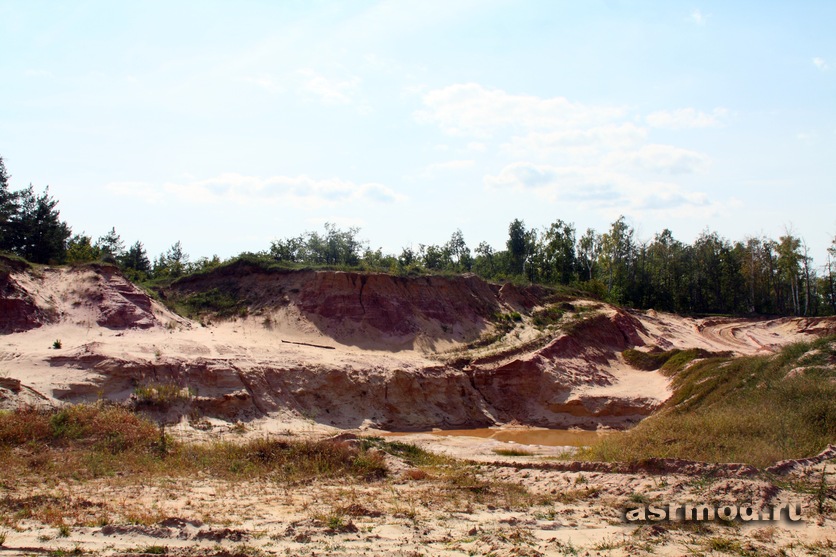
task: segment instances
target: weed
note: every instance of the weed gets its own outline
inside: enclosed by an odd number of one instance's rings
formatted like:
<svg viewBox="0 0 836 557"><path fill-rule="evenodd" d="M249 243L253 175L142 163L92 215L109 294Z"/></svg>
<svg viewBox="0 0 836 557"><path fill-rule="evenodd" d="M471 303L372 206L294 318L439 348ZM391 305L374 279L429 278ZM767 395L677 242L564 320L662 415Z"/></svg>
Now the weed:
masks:
<svg viewBox="0 0 836 557"><path fill-rule="evenodd" d="M58 537L69 537L71 533L70 528L69 526L65 524L60 524L58 530Z"/></svg>
<svg viewBox="0 0 836 557"><path fill-rule="evenodd" d="M396 442L388 442L379 437L365 437L361 439L361 446L366 449L375 448L399 458L413 466L428 466L448 464L453 460L449 458L435 454L408 443Z"/></svg>
<svg viewBox="0 0 836 557"><path fill-rule="evenodd" d="M54 349L61 349L62 347L62 343L60 339L57 339L53 342L52 347Z"/></svg>
<svg viewBox="0 0 836 557"><path fill-rule="evenodd" d="M834 496L829 494L830 488L829 490L826 478L826 471L822 469L820 480L815 490L814 496L816 504L816 509L819 515L825 515L827 508L827 501L829 498L836 499Z"/></svg>
<svg viewBox="0 0 836 557"><path fill-rule="evenodd" d="M136 403L140 406L165 408L177 402L188 400L190 396L189 391L173 383L150 383L145 385L135 387L134 392Z"/></svg>
<svg viewBox="0 0 836 557"><path fill-rule="evenodd" d="M2 547L5 543L7 538L7 534L3 531L0 531L0 547Z"/></svg>
<svg viewBox="0 0 836 557"><path fill-rule="evenodd" d="M554 305L532 313L532 320L534 325L540 329L559 322L562 318L564 313L563 309L559 306Z"/></svg>
<svg viewBox="0 0 836 557"><path fill-rule="evenodd" d="M148 546L136 550L136 553L151 555L164 555L168 554L168 547L164 546L152 545L153 546Z"/></svg>
<svg viewBox="0 0 836 557"><path fill-rule="evenodd" d="M739 541L723 537L712 537L705 541L706 548L712 551L716 551L726 553L741 553L742 547Z"/></svg>
<svg viewBox="0 0 836 557"><path fill-rule="evenodd" d="M624 540L620 541L613 538L605 538L592 546L592 548L598 551L609 551L617 549L627 544Z"/></svg>
<svg viewBox="0 0 836 557"><path fill-rule="evenodd" d="M526 456L534 456L534 453L529 451L518 449L494 449L493 452L498 455L505 456L513 457Z"/></svg>

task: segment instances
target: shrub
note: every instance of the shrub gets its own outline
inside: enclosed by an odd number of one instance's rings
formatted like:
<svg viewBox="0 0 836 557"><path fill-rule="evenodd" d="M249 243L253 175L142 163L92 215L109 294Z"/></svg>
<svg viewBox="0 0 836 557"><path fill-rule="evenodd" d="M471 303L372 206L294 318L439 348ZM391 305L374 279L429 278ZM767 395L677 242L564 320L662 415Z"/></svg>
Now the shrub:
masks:
<svg viewBox="0 0 836 557"><path fill-rule="evenodd" d="M179 386L173 383L151 383L141 386L137 386L134 390L134 394L138 405L145 406L149 406L164 407L169 406L179 401L188 400L190 397L190 391Z"/></svg>

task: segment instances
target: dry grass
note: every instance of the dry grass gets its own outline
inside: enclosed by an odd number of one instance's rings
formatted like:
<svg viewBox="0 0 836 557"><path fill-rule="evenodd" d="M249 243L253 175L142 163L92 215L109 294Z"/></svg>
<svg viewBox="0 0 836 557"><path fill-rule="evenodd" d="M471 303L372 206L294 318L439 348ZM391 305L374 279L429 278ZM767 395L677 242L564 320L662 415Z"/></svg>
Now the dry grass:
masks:
<svg viewBox="0 0 836 557"><path fill-rule="evenodd" d="M818 453L830 443L836 442L836 367L831 363L836 353L836 339L832 337L811 342L790 345L774 356L732 358L717 357L698 362L673 376L674 394L660 413L644 421L625 435L607 437L575 456L593 460L618 461L636 461L652 457L674 457L713 462L743 462L763 467L782 459L807 457Z"/></svg>
<svg viewBox="0 0 836 557"><path fill-rule="evenodd" d="M146 476L183 476L201 473L220 478L237 478L268 477L273 480L290 482L329 477L351 477L364 481L383 477L387 472L382 453L343 443L298 440L290 441L262 438L237 443L221 442L202 444L180 443L164 437L164 433L150 421L121 407L98 404L83 404L50 411L23 408L17 411L0 413L0 458L5 464L4 482L29 476L47 478L52 482L89 479L120 474L140 474Z"/></svg>

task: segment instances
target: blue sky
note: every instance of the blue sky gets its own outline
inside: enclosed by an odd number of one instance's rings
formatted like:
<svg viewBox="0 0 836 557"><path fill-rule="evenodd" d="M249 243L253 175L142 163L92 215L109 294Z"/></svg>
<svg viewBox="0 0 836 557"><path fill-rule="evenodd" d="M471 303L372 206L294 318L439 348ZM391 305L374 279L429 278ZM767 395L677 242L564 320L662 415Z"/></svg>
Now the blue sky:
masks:
<svg viewBox="0 0 836 557"><path fill-rule="evenodd" d="M822 2L436 1L271 2L263 1L0 1L0 149L15 188L49 186L72 229L98 237L114 225L127 243L141 239L153 256L179 239L193 257L268 249L271 240L321 228L326 221L359 228L372 247L398 253L404 245L445 242L458 227L472 249L482 239L501 249L514 217L537 229L559 219L603 231L622 213L645 240L666 227L687 243L707 227L733 240L763 234L778 238L787 227L805 238L818 265L836 230L836 2Z"/></svg>

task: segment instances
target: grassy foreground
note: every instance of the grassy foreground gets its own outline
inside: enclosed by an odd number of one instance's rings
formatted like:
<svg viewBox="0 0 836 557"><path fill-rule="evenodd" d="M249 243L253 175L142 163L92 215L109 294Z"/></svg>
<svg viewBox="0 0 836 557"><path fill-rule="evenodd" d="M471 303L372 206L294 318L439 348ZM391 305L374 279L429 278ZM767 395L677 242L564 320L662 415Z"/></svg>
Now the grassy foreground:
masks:
<svg viewBox="0 0 836 557"><path fill-rule="evenodd" d="M714 462L741 462L763 467L783 459L808 457L818 453L830 443L836 443L836 336L790 345L776 355L733 358L725 356L707 357L688 366L682 365L683 356L695 357L683 352L654 355L652 364L647 359L637 364L658 369L672 377L674 393L662 411L644 421L624 435L605 437L595 445L581 451L575 458L610 461L635 461L653 457L673 457ZM639 359L631 354L627 361Z"/></svg>
<svg viewBox="0 0 836 557"><path fill-rule="evenodd" d="M12 480L35 472L53 481L82 480L125 474L180 476L200 473L220 478L241 479L264 477L286 482L303 481L313 478L352 477L362 481L380 478L387 473L382 452L339 442L300 440L253 439L236 442L184 443L174 441L149 420L122 407L102 404L82 404L49 411L26 408L0 413L0 462L4 470L4 479Z"/></svg>

